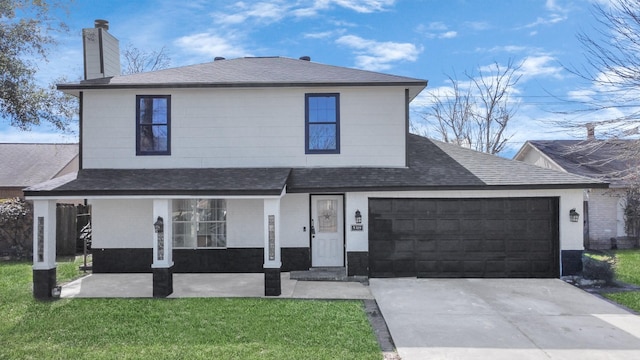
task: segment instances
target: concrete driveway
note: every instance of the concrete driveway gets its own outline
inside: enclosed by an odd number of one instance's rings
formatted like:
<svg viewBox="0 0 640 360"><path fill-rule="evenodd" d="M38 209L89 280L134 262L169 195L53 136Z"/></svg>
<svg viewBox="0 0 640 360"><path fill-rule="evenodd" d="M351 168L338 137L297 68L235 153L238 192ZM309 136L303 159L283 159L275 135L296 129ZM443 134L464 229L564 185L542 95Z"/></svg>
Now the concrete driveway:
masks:
<svg viewBox="0 0 640 360"><path fill-rule="evenodd" d="M386 321L400 356L403 360L422 359L640 359L640 318L608 302L556 279L431 279L399 278L395 279L370 279L370 289L376 300Z"/></svg>

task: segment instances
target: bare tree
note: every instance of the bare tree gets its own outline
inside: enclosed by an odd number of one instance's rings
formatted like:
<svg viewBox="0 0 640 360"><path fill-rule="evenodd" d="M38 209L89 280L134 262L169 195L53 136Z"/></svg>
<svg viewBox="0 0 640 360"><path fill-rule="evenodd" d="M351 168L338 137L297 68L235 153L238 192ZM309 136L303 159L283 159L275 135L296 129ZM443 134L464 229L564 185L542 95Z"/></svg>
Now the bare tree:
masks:
<svg viewBox="0 0 640 360"><path fill-rule="evenodd" d="M122 71L124 75L158 70L168 68L171 64L171 60L166 51L165 47L162 47L159 51L155 51L148 52L135 47L133 45L129 44L125 49L122 54L124 61L124 63Z"/></svg>
<svg viewBox="0 0 640 360"><path fill-rule="evenodd" d="M570 110L568 114L575 115L569 123L564 123L563 128L584 130L585 125L597 128L600 137L606 139L623 138L636 135L640 132L640 55L640 3L636 0L610 0L607 5L595 3L592 11L597 23L592 33L580 32L577 36L584 50L585 62L581 67L568 67L569 71L587 81L591 87L582 91L578 101L578 110Z"/></svg>
<svg viewBox="0 0 640 360"><path fill-rule="evenodd" d="M502 66L497 62L490 66L479 70L477 75L465 73L466 80L462 82L455 77L447 75L452 88L431 93L431 108L422 115L427 127L426 135L433 135L445 142L453 143L487 153L496 154L503 150L510 136L505 133L509 122L514 116L517 110L517 103L512 101L510 96L511 92L522 76L519 72L521 65L517 65L510 59L506 66Z"/></svg>

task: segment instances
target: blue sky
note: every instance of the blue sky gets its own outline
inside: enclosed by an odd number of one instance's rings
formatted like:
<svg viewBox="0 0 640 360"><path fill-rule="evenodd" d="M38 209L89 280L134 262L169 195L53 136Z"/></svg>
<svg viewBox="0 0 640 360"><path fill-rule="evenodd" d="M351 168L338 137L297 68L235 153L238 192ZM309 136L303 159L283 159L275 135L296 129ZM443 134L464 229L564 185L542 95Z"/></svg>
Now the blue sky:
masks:
<svg viewBox="0 0 640 360"><path fill-rule="evenodd" d="M522 65L522 78L511 94L518 105L518 111L509 128L512 135L507 156L529 139L573 138L585 136L586 132L570 133L552 126L549 121L582 121L585 115L558 115L552 112L566 106L554 98L571 99L591 87L565 70L562 65L582 65L585 61L576 35L579 30L590 31L595 23L591 13L592 0L311 0L285 1L275 0L253 1L163 1L129 0L89 1L77 0L68 5L68 10L57 15L70 26L69 33L57 34L59 44L50 55L49 62L41 64L39 76L44 83L61 76L78 80L82 73L82 57L81 28L93 26L94 19L107 19L110 23L110 32L120 40L121 49L129 45L149 51L165 47L173 67L207 62L218 56L229 58L248 56L283 56L295 58L306 55L317 62L427 79L430 92L448 88L447 74L456 74L463 79L463 74L496 62L505 65L510 59ZM0 142L77 142L76 135L57 134L46 127L35 128L29 133L7 127L5 122L0 127ZM412 118L417 120L427 101L428 92L412 105Z"/></svg>

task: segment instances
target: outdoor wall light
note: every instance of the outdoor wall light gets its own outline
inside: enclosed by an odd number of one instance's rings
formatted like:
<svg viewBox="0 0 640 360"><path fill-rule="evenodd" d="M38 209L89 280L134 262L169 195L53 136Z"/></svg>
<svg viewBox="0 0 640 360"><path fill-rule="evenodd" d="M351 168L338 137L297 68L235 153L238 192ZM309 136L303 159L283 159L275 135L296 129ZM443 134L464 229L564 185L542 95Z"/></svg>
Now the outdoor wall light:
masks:
<svg viewBox="0 0 640 360"><path fill-rule="evenodd" d="M156 233L162 233L164 230L163 218L159 216L158 217L156 221L153 225L154 225L154 229Z"/></svg>
<svg viewBox="0 0 640 360"><path fill-rule="evenodd" d="M569 214L571 223L572 222L578 222L580 214L577 212L575 208L571 209Z"/></svg>
<svg viewBox="0 0 640 360"><path fill-rule="evenodd" d="M358 210L356 210L355 214L355 218L356 224L361 224L362 222L362 216L360 211Z"/></svg>

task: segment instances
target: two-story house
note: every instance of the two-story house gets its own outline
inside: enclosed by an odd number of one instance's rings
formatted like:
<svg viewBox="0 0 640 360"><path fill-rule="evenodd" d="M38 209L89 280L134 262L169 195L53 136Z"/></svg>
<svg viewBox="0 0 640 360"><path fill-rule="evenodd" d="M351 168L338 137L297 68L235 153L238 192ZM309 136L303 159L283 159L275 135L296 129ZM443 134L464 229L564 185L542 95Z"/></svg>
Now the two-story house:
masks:
<svg viewBox="0 0 640 360"><path fill-rule="evenodd" d="M57 86L60 90L80 98L80 170L75 177L31 187L25 192L35 202L34 259L34 296L43 298L55 283L55 249L51 246L56 197L86 198L93 208L93 272L153 272L154 297L171 294L174 272L265 272L265 295L279 296L281 273L315 267L344 267L349 276L492 277L555 277L578 270L582 245L582 223L570 221L570 210L582 208L582 188L607 186L600 182L508 160L409 134L409 103L428 85L425 80L321 64L304 57L297 59L274 57L220 59L207 63L121 77L117 68L117 41L108 32L104 22L97 22L96 29L84 29L86 80Z"/></svg>

